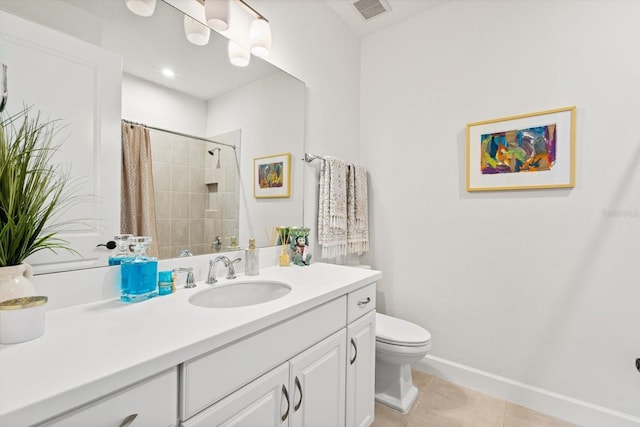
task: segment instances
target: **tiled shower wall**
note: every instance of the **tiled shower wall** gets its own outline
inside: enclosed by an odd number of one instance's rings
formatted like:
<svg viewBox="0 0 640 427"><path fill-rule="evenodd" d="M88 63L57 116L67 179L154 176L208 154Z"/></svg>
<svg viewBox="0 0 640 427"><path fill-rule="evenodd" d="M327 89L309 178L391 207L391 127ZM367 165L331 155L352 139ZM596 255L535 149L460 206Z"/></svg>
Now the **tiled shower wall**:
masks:
<svg viewBox="0 0 640 427"><path fill-rule="evenodd" d="M239 205L237 168L233 149L189 138L158 131L151 131L152 161L155 192L159 255L161 259L177 257L182 249L187 249L194 255L216 252L212 245L216 236L222 236L224 250L229 244L229 237L238 235L239 213ZM219 153L216 149L215 157L206 152L215 147L223 148ZM216 168L218 160L217 155L221 155L220 168Z"/></svg>

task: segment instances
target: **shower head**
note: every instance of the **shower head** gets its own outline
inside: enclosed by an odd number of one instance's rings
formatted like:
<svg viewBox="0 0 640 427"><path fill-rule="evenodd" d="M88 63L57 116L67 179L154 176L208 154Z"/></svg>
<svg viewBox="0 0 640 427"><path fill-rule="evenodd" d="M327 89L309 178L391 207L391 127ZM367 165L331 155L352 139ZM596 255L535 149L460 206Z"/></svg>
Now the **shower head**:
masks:
<svg viewBox="0 0 640 427"><path fill-rule="evenodd" d="M217 147L206 151L212 156L214 156L217 150L218 154L218 156L216 168L218 169L221 167L220 164L220 156L221 148Z"/></svg>

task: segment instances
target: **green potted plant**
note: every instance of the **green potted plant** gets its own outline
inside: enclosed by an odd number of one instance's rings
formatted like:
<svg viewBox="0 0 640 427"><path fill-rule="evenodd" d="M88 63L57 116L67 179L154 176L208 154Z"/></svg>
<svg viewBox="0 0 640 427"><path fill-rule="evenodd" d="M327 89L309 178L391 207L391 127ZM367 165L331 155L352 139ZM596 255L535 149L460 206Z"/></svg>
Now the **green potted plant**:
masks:
<svg viewBox="0 0 640 427"><path fill-rule="evenodd" d="M58 133L56 122L42 121L39 113L32 117L30 108L26 107L17 114L0 116L0 302L10 299L34 295L34 289L30 281L32 271L30 266L24 262L27 257L39 251L63 249L75 252L65 240L56 237L55 227L61 224L55 224L56 215L76 198L68 187L73 184L69 179L69 173L51 160L59 147L54 141Z"/></svg>

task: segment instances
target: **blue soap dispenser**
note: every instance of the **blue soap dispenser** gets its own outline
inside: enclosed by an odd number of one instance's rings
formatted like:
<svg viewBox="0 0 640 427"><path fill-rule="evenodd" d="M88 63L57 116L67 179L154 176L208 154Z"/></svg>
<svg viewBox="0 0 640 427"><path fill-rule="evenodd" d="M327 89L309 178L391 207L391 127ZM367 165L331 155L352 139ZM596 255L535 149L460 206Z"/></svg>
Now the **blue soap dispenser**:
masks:
<svg viewBox="0 0 640 427"><path fill-rule="evenodd" d="M134 246L134 253L133 257L121 261L121 301L128 302L139 302L157 296L158 269L158 263L156 258L146 254L151 242L151 238L146 236L132 237L132 242Z"/></svg>

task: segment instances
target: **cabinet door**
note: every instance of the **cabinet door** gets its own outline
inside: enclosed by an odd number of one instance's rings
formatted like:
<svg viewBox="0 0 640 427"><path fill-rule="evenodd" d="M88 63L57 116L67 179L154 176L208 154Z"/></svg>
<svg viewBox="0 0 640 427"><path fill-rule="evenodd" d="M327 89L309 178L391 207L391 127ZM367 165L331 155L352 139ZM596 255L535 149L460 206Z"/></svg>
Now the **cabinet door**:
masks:
<svg viewBox="0 0 640 427"><path fill-rule="evenodd" d="M284 427L288 425L292 407L287 386L289 379L289 364L285 363L233 393L201 413L182 423L182 427L210 427L214 426L237 427Z"/></svg>
<svg viewBox="0 0 640 427"><path fill-rule="evenodd" d="M172 427L177 425L177 389L178 385L177 368L126 389L93 403L80 408L43 425L49 427L109 427L125 425L133 427ZM125 424L126 419L132 420L129 424Z"/></svg>
<svg viewBox="0 0 640 427"><path fill-rule="evenodd" d="M346 427L367 427L373 422L375 404L374 400L375 386L375 310L370 312L347 326L347 343L348 347L346 404L347 410Z"/></svg>
<svg viewBox="0 0 640 427"><path fill-rule="evenodd" d="M346 368L345 364L346 352L346 331L343 329L291 359L291 375L290 382L292 413L290 427L328 427L340 427L345 425L345 382Z"/></svg>

